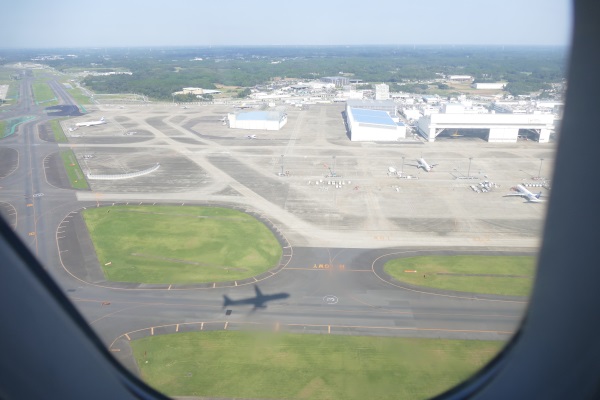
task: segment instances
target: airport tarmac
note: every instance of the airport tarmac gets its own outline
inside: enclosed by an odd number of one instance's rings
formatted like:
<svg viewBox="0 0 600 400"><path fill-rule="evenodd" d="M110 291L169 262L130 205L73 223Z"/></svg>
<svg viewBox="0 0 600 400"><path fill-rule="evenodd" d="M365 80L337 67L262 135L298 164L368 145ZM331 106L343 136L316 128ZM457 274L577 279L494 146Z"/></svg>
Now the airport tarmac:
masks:
<svg viewBox="0 0 600 400"><path fill-rule="evenodd" d="M517 329L527 303L525 299L487 298L394 286L379 273L375 261L385 256L441 252L488 254L534 254L539 244L546 204L530 204L519 198L502 196L514 185L552 171L554 145L525 142L514 144L492 144L477 140L457 140L426 143L413 139L397 143L352 143L347 138L340 105L317 105L304 110L288 107L288 124L278 132L250 132L258 138L246 139L247 131L228 129L220 120L234 108L230 105L179 106L170 104L89 106L89 114L62 121L69 144L58 144L40 139L41 126L49 117L23 124L16 135L0 141L0 153L10 156L0 164L0 213L5 216L103 340L125 364L135 371L126 341L139 336L191 329L243 329L257 324L294 332L390 335L505 340ZM129 203L220 204L246 210L266 221L289 244L278 267L257 280L204 287L150 287L106 284L91 245L75 214L83 207ZM132 179L88 180L92 190L76 191L67 188L57 155L61 149L73 149L84 172L100 175L121 175L141 171L160 162L159 170ZM237 299L253 296L255 283L265 294L288 293L290 299L274 301L258 311L239 304L227 316L222 295ZM487 193L476 193L468 186L486 179L501 186ZM411 166L419 157L440 165L428 173ZM104 116L108 123L69 131L76 122L96 120ZM63 104L74 104L60 85L52 86ZM390 165L419 179L404 179L388 174ZM31 100L23 89L22 110L29 110ZM476 180L454 179L464 175L477 176ZM20 84L25 88L31 81L25 78Z"/></svg>
<svg viewBox="0 0 600 400"><path fill-rule="evenodd" d="M534 182L538 175L548 176L552 168L554 145L525 142L510 144L489 143L475 138L456 139L430 143L410 139L397 143L353 143L347 139L341 105L315 105L305 110L288 107L288 124L279 131L251 131L257 139L247 140L248 130L230 129L220 121L233 107L222 105L197 105L182 109L174 104L117 107L100 104L88 119L104 115L108 124L78 129L68 145L75 151L84 170L93 174L130 173L158 162L162 167L154 173L134 180L90 181L93 193L78 193L79 200L87 201L101 198L106 201L216 201L244 205L265 214L282 226L293 241L306 246L386 247L408 245L512 246L533 248L538 245L546 205L526 203L519 198L503 198L517 183ZM494 182L494 189L485 193L475 193L469 186L483 181ZM430 172L417 168L416 160L421 157L439 165ZM146 132L137 143L121 141L126 132ZM412 177L408 179L389 174L390 167ZM73 119L62 123L66 128Z"/></svg>

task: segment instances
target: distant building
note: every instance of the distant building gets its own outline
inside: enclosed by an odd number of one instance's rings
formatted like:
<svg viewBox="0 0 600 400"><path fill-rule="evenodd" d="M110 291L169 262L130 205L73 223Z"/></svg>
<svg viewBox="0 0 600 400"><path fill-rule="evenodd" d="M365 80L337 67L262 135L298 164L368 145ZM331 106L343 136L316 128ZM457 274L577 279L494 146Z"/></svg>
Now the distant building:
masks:
<svg viewBox="0 0 600 400"><path fill-rule="evenodd" d="M243 129L266 130L280 130L287 122L287 114L279 111L252 111L248 112L228 113L228 123L230 128Z"/></svg>
<svg viewBox="0 0 600 400"><path fill-rule="evenodd" d="M180 95L191 94L196 95L217 94L222 92L218 90L216 90L199 88L195 87L188 87L181 89L183 90L178 92L172 93L176 95L182 94Z"/></svg>
<svg viewBox="0 0 600 400"><path fill-rule="evenodd" d="M462 82L469 81L467 82L471 82L475 79L472 76L468 75L450 75L446 77L449 80Z"/></svg>
<svg viewBox="0 0 600 400"><path fill-rule="evenodd" d="M457 103L446 103L442 105L442 112L448 114L461 114L465 112L465 107L463 104Z"/></svg>
<svg viewBox="0 0 600 400"><path fill-rule="evenodd" d="M435 95L423 95L422 98L423 101L428 104L438 104L441 100L441 98L439 96Z"/></svg>
<svg viewBox="0 0 600 400"><path fill-rule="evenodd" d="M345 91L340 91L336 93L336 95L333 99L334 102L344 102L352 99L355 100L359 100L363 98L363 92L362 90L356 91L358 90L343 90Z"/></svg>
<svg viewBox="0 0 600 400"><path fill-rule="evenodd" d="M402 112L407 119L410 120L418 120L419 118L423 116L419 109L408 109L406 108L402 110Z"/></svg>
<svg viewBox="0 0 600 400"><path fill-rule="evenodd" d="M342 87L350 84L350 80L348 77L340 76L336 76L332 77L322 77L320 80L323 82L328 83L332 83L337 87Z"/></svg>
<svg viewBox="0 0 600 400"><path fill-rule="evenodd" d="M389 86L386 84L381 84L375 85L375 100L389 100L390 96L389 95Z"/></svg>
<svg viewBox="0 0 600 400"><path fill-rule="evenodd" d="M378 110L356 108L346 105L346 112L347 124L349 128L351 141L395 141L406 138L406 125L394 121L387 112Z"/></svg>
<svg viewBox="0 0 600 400"><path fill-rule="evenodd" d="M493 89L500 90L505 88L506 84L505 82L496 82L494 83L475 83L471 86L476 89Z"/></svg>

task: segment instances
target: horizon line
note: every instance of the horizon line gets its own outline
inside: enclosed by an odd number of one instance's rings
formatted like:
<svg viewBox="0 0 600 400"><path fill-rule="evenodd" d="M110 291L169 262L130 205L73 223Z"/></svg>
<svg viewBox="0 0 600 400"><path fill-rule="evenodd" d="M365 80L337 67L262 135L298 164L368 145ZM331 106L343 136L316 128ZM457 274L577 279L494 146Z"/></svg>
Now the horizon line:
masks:
<svg viewBox="0 0 600 400"><path fill-rule="evenodd" d="M470 47L499 47L503 48L507 47L512 48L535 47L568 47L571 43L565 44L466 44L412 44L397 44L220 44L216 45L206 44L190 44L148 45L99 45L79 46L75 45L53 46L28 46L0 47L0 50L31 50L54 49L129 49L133 48L137 49L170 48L237 48L247 48L258 47L262 48L271 47L287 47L291 48L298 47L406 47L410 48L423 47L447 47L451 48Z"/></svg>

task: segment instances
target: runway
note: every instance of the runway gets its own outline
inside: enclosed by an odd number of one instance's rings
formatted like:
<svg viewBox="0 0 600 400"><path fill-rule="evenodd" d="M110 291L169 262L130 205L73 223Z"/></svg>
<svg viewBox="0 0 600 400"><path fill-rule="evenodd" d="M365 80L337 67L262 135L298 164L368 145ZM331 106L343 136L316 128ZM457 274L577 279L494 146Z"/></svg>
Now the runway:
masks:
<svg viewBox="0 0 600 400"><path fill-rule="evenodd" d="M75 191L64 187L64 172L57 168L56 153L70 146L110 160L119 149L118 139L123 138L121 131L99 144L93 137L75 138L67 146L41 140L38 126L57 115L47 115L33 104L30 90L31 76L21 80L21 97L14 113L35 113L38 118L22 125L17 133L0 141L0 151L14 155L0 163L0 211L69 297L115 356L135 371L126 342L138 337L189 330L228 329L264 329L303 333L406 336L486 340L507 340L518 327L526 307L526 299L494 296L476 296L398 285L382 273L381 261L389 257L450 252L465 254L535 254L536 236L529 231L522 233L516 223L510 221L502 233L487 239L464 239L461 224L482 224L474 220L453 218L449 224L437 222L428 228L442 232L460 228L457 235L431 234L421 228L429 214L418 210L418 200L409 197L407 214L390 215L395 199L377 199L368 193L377 193L376 185L352 198L307 187L304 177L281 182L269 174L278 169L280 147L292 142L283 140L259 144L277 146L266 156L251 153L256 144L239 147L228 147L225 140L196 135L170 124L163 132L156 128L158 121L151 121L145 128L150 134L144 145L124 141L125 147L148 153L135 159L156 162L146 154L163 155L160 173L176 170L169 163L185 169L169 182L151 176L127 183L133 187L92 185L92 191ZM242 207L264 219L280 237L285 254L278 266L263 275L241 282L223 282L186 286L106 283L78 213L82 208L132 202L173 204L177 199L182 204L206 204ZM254 309L247 304L223 308L223 294L237 300L254 296L256 285L265 294L286 293L288 298L267 303L266 308ZM305 147L296 141L298 133L294 131L292 138L294 145L286 147L286 158L316 145L320 139ZM62 104L72 106L74 102L58 82L50 84ZM346 149L347 171L367 169L364 159L351 164L352 152ZM468 210L456 200L448 200L446 205L468 217ZM541 211L527 207L523 218L535 221ZM250 161L220 154L229 151L236 154L249 153ZM427 182L424 177L423 184L427 191L439 186L437 181ZM119 159L121 167L133 165L134 158ZM364 202L373 206L366 217L358 216L364 209ZM411 212L419 224L416 228L406 223ZM259 169L266 158L272 169L266 172ZM430 213L433 220L444 213L433 208ZM134 124L132 111L131 120L122 119L118 124ZM322 165L315 165L316 174L322 174ZM181 190L192 181L194 190ZM73 115L74 107L66 107L63 111ZM411 197L414 189L405 189ZM93 162L88 168L99 168Z"/></svg>

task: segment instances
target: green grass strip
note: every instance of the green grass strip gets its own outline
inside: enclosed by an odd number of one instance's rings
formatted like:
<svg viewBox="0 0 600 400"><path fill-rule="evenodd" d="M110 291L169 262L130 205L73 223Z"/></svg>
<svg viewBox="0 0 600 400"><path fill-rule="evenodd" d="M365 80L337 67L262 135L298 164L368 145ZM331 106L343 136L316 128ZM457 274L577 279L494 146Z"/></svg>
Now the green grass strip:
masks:
<svg viewBox="0 0 600 400"><path fill-rule="evenodd" d="M22 124L37 118L36 116L23 116L21 117L13 118L5 122L6 124L1 136L0 137L6 137L11 135L14 134L18 126Z"/></svg>
<svg viewBox="0 0 600 400"><path fill-rule="evenodd" d="M260 333L225 331L211 331L152 336L130 342L143 380L169 396L200 396L220 398L335 399L425 399L436 395L463 381L487 363L504 346L503 342L385 337Z"/></svg>
<svg viewBox="0 0 600 400"><path fill-rule="evenodd" d="M80 167L75 155L72 150L63 150L60 154L71 185L75 189L89 189L87 181L83 172Z"/></svg>
<svg viewBox="0 0 600 400"><path fill-rule="evenodd" d="M231 209L215 207L177 206L117 206L88 209L83 214L100 262L109 281L178 284L239 280L258 275L277 265L282 255L281 247L271 231L262 223L250 215Z"/></svg>
<svg viewBox="0 0 600 400"><path fill-rule="evenodd" d="M65 143L69 142L60 124L60 120L53 120L51 121L50 122L51 128L53 132L54 138L57 143Z"/></svg>
<svg viewBox="0 0 600 400"><path fill-rule="evenodd" d="M511 295L516 296L529 296L535 275L535 256L491 256L469 255L458 255L456 256L427 256L395 259L387 262L384 267L385 272L400 281L415 285L441 289L483 294Z"/></svg>
<svg viewBox="0 0 600 400"><path fill-rule="evenodd" d="M92 102L89 96L84 95L80 89L75 87L76 88L67 88L66 90L75 101L77 103L81 105L82 104L92 104Z"/></svg>
<svg viewBox="0 0 600 400"><path fill-rule="evenodd" d="M6 137L7 135L7 126L6 121L0 121L0 138Z"/></svg>
<svg viewBox="0 0 600 400"><path fill-rule="evenodd" d="M43 104L47 106L58 104L58 102L54 93L48 84L43 82L32 83L32 88L34 97L37 104Z"/></svg>
<svg viewBox="0 0 600 400"><path fill-rule="evenodd" d="M19 84L14 82L10 82L9 89L7 95L7 102L10 102L11 104L16 103L16 101L19 97Z"/></svg>

